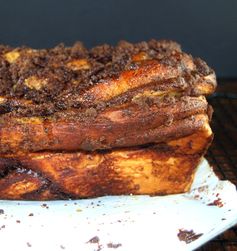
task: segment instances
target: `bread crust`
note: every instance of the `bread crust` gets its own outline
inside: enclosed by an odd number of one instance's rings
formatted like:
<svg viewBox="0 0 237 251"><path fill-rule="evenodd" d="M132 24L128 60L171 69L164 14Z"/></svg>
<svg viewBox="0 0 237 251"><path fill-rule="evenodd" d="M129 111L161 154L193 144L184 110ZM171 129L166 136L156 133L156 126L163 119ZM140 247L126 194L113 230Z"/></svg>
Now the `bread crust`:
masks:
<svg viewBox="0 0 237 251"><path fill-rule="evenodd" d="M132 194L137 195L143 194L154 195L163 195L187 192L191 186L196 168L211 142L213 137L212 132L208 124L206 124L194 133L188 136L155 145L99 152L92 152L56 153L49 152L13 155L5 155L0 158L0 168L2 176L0 180L0 199L33 200L76 199L112 195Z"/></svg>
<svg viewBox="0 0 237 251"><path fill-rule="evenodd" d="M213 137L209 124L212 113L205 97L216 90L216 77L214 72L205 62L182 51L180 45L173 41L161 40L153 40L134 44L122 41L115 46L105 44L87 50L80 41L71 47L60 45L51 49L34 49L26 47L13 48L6 46L0 46L0 199L33 200L76 199L110 195L134 194L163 195L187 192L192 183L196 168L211 142Z"/></svg>

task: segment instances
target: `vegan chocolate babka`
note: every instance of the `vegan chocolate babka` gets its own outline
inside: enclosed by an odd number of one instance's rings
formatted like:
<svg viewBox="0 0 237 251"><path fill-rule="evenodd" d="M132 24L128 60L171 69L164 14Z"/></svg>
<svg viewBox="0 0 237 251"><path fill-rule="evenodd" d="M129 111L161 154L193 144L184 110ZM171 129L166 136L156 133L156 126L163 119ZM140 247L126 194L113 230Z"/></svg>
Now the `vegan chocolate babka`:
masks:
<svg viewBox="0 0 237 251"><path fill-rule="evenodd" d="M186 192L190 188L197 166L212 141L213 135L209 123L211 119L212 109L208 104L205 96L213 93L216 87L216 79L214 71L202 60L182 52L180 45L172 41L160 40L153 40L134 44L122 40L114 47L106 44L87 50L80 41L71 47L60 45L51 49L32 49L27 47L13 48L6 46L0 46L0 199L13 199L38 200L86 198L107 195L134 194L162 195Z"/></svg>

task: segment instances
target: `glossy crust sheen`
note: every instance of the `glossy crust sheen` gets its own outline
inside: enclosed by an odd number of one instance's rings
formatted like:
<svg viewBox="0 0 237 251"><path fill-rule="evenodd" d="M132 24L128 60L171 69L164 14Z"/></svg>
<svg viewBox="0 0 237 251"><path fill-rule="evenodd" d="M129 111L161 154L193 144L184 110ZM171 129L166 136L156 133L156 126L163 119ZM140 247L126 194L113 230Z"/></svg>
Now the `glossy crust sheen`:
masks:
<svg viewBox="0 0 237 251"><path fill-rule="evenodd" d="M206 114L208 106L205 97L188 97L177 100L173 105L157 106L156 104L148 106L142 106L131 104L120 107L109 108L100 113L97 117L89 121L67 121L61 118L56 120L50 119L45 120L40 118L13 118L8 120L4 120L0 126L0 153L6 153L27 152L45 150L62 151L60 150L74 151L80 149L86 150L107 149L118 147L126 147L153 143L164 142L168 140L187 135L194 132L204 123L208 123Z"/></svg>
<svg viewBox="0 0 237 251"><path fill-rule="evenodd" d="M212 94L216 86L215 73L201 59L195 58L181 51L180 46L173 41L157 41L154 40L133 45L123 41L114 47L103 45L87 51L80 43L68 49L63 46L47 50L34 50L30 48L14 48L2 47L0 51L1 67L1 81L0 115L0 153L13 153L17 151L32 152L46 150L87 150L108 149L140 145L150 143L155 143L186 135L197 127L188 123L187 118L193 115L206 113L207 105L204 95ZM180 131L179 121L184 119L186 127ZM168 134L162 132L167 125L171 125ZM137 129L137 136L133 131Z"/></svg>
<svg viewBox="0 0 237 251"><path fill-rule="evenodd" d="M147 194L151 195L180 193L188 191L191 185L196 168L211 142L213 136L209 124L211 117L211 108L208 104L205 96L213 93L216 87L216 79L214 71L203 61L183 52L178 44L172 41L161 40L161 41L153 40L134 44L122 40L117 46L101 45L88 50L79 42L70 48L60 45L51 49L35 50L27 47L13 48L0 45L0 199L20 199L38 200L86 198L107 195L134 194Z"/></svg>
<svg viewBox="0 0 237 251"><path fill-rule="evenodd" d="M207 123L204 126L191 135L178 139L155 145L143 147L126 149L119 149L111 151L88 153L83 152L71 153L39 153L24 155L12 156L10 155L0 158L0 164L2 176L0 180L0 199L18 199L41 200L96 197L106 195L135 194L139 194L162 195L167 194L180 193L188 191L192 183L194 173L201 158L210 144L212 139L212 131Z"/></svg>

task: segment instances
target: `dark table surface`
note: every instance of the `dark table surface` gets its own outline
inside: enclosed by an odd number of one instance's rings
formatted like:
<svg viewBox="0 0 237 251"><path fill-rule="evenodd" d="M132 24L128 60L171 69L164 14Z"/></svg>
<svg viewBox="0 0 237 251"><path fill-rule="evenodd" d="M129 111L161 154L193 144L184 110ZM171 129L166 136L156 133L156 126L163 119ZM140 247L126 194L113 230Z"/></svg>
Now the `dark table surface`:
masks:
<svg viewBox="0 0 237 251"><path fill-rule="evenodd" d="M225 80L220 81L216 92L214 96L209 97L209 103L213 106L214 110L213 118L211 125L215 136L213 143L208 152L206 156L209 162L214 168L215 173L219 176L220 179L229 180L237 186L237 80ZM209 250L218 251L237 251L237 225L225 232L221 235L209 242L199 249L199 251L211 251Z"/></svg>

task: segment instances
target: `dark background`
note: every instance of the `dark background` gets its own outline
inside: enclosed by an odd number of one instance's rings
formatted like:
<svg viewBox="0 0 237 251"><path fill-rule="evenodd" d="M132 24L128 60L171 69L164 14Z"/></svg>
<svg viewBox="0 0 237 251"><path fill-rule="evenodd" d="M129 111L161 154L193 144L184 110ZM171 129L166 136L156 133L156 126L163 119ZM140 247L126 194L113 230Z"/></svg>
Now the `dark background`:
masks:
<svg viewBox="0 0 237 251"><path fill-rule="evenodd" d="M176 40L182 44L183 49L195 56L199 56L204 59L216 70L218 77L227 78L237 78L237 0L179 0L164 0L160 1L156 0L87 0L83 1L79 0L7 0L0 0L0 43L14 46L21 45L26 45L38 48L47 47L51 47L63 41L66 45L70 45L77 40L82 40L89 47L105 42L114 44L121 39L125 39L134 42L154 38L158 39L165 38Z"/></svg>

